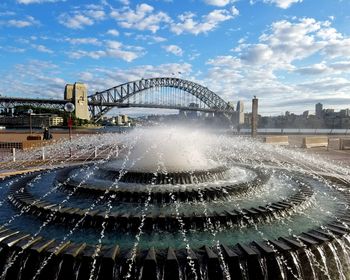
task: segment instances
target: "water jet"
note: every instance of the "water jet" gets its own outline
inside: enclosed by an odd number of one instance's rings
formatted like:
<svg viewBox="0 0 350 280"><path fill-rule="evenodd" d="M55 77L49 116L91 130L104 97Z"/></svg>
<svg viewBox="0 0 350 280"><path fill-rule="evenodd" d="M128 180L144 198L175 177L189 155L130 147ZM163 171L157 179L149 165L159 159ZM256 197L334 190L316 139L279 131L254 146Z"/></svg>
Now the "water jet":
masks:
<svg viewBox="0 0 350 280"><path fill-rule="evenodd" d="M69 164L45 170L9 177L2 181L0 187L1 198L0 267L2 279L188 279L309 279L316 278L345 279L349 278L350 214L349 210L350 196L347 169L300 152L269 146L247 138L223 136L218 137L209 133L180 128L150 128L136 130L117 139L112 134L104 145L113 147L105 157L90 162ZM101 140L88 137L78 145L93 147ZM123 147L116 158L114 151L116 142Z"/></svg>

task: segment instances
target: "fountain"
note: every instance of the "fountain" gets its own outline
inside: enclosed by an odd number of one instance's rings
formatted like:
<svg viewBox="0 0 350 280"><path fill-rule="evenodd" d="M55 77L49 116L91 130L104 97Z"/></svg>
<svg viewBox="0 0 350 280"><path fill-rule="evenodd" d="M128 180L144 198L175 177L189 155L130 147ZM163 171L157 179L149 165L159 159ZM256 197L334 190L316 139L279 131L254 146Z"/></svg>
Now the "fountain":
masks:
<svg viewBox="0 0 350 280"><path fill-rule="evenodd" d="M77 140L75 144L87 150L96 146L104 147L104 154L91 161L68 161L61 165L6 178L0 184L0 223L0 279L215 279L350 279L350 212L349 172L347 168L304 153L266 145L247 138L214 135L210 133L181 128L150 128L136 130L126 135L105 135L103 139L90 136ZM65 143L61 143L48 152L47 157L58 155ZM117 157L114 149L117 144L119 148Z"/></svg>

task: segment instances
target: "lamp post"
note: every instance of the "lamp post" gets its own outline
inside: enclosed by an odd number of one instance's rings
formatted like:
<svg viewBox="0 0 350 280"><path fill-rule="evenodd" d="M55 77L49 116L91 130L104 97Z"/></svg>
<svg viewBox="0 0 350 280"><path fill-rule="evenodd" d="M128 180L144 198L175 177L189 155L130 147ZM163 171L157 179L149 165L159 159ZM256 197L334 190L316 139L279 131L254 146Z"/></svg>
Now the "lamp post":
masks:
<svg viewBox="0 0 350 280"><path fill-rule="evenodd" d="M30 134L32 134L32 117L33 111L34 110L30 109L27 111L29 115L29 122L30 130Z"/></svg>
<svg viewBox="0 0 350 280"><path fill-rule="evenodd" d="M65 111L69 113L69 118L67 122L67 123L69 130L69 135L70 143L72 140L72 124L73 126L72 117L72 113L75 109L75 107L73 103L68 102L68 103L65 104L64 109ZM70 147L70 158L72 155L71 144Z"/></svg>
<svg viewBox="0 0 350 280"><path fill-rule="evenodd" d="M72 113L75 109L75 108L74 104L73 104L69 102L65 104L64 109L65 111L69 113L69 118L67 122L67 123L69 130L69 137L71 141L72 139L72 124L73 126L72 119Z"/></svg>

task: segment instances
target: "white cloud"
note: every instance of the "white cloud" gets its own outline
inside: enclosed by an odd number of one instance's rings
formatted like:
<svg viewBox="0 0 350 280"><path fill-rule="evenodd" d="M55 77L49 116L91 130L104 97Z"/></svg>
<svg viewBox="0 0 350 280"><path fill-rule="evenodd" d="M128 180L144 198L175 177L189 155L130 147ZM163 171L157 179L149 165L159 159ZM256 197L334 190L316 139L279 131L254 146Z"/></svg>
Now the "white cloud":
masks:
<svg viewBox="0 0 350 280"><path fill-rule="evenodd" d="M233 101L242 100L248 102L255 95L261 98L269 98L269 101L278 102L279 100L284 101L284 94L292 92L291 87L285 85L278 80L271 69L262 67L258 67L255 65L246 65L239 57L231 56L218 56L218 57L210 59L206 62L210 66L205 77L201 82L201 84L210 85L210 89L212 90L228 101ZM264 100L264 107L267 107L271 104L266 104L266 100Z"/></svg>
<svg viewBox="0 0 350 280"><path fill-rule="evenodd" d="M207 64L217 67L224 67L237 68L242 66L241 60L237 58L232 56L219 56L214 59L209 59L207 62Z"/></svg>
<svg viewBox="0 0 350 280"><path fill-rule="evenodd" d="M121 9L115 10L111 12L111 17L115 19L121 27L130 29L143 30L148 30L154 33L160 29L161 25L165 23L169 23L171 19L166 13L162 12L154 12L154 7L144 3L136 6L135 11L129 7L125 7Z"/></svg>
<svg viewBox="0 0 350 280"><path fill-rule="evenodd" d="M241 56L247 63L267 63L271 66L277 69L294 69L293 63L307 58L315 54L323 55L323 59L346 58L350 58L350 38L346 38L334 28L329 25L332 24L328 21L321 22L311 18L303 18L298 20L290 21L285 20L274 22L269 30L259 37L259 44L241 44L236 50L242 53Z"/></svg>
<svg viewBox="0 0 350 280"><path fill-rule="evenodd" d="M136 47L135 49L136 51L125 50L131 47L126 46L123 50L123 46L120 42L114 41L107 41L107 47L106 52L107 56L118 58L122 59L128 62L130 62L143 55L143 49L141 48Z"/></svg>
<svg viewBox="0 0 350 280"><path fill-rule="evenodd" d="M129 5L130 3L130 1L128 0L120 0L118 1L124 5Z"/></svg>
<svg viewBox="0 0 350 280"><path fill-rule="evenodd" d="M94 24L94 21L90 18L86 16L81 14L77 14L73 15L65 13L66 14L61 14L59 17L59 22L63 25L69 28L74 29L82 29L86 26L90 26Z"/></svg>
<svg viewBox="0 0 350 280"><path fill-rule="evenodd" d="M9 11L2 11L4 12L0 12L0 16L14 16L17 14L15 12Z"/></svg>
<svg viewBox="0 0 350 280"><path fill-rule="evenodd" d="M25 19L11 19L7 21L3 22L0 22L0 24L9 26L10 27L22 28L31 26L38 25L41 23L35 19L35 18L31 16L27 16L23 18Z"/></svg>
<svg viewBox="0 0 350 280"><path fill-rule="evenodd" d="M339 33L337 31L335 28L323 28L319 30L316 35L321 39L324 40L333 40L342 39L343 36Z"/></svg>
<svg viewBox="0 0 350 280"><path fill-rule="evenodd" d="M173 22L171 25L171 31L178 35L184 33L188 33L192 34L197 35L201 33L207 33L217 28L220 23L231 19L238 15L238 9L233 9L230 11L222 9L214 10L206 15L202 16L201 21L197 21L195 13L187 12L178 16L179 22Z"/></svg>
<svg viewBox="0 0 350 280"><path fill-rule="evenodd" d="M330 75L334 74L338 75L339 74L343 74L350 71L350 61L338 61L331 63L327 64L326 62L323 62L311 65L306 67L302 67L295 69L295 72L304 75L323 75L325 74Z"/></svg>
<svg viewBox="0 0 350 280"><path fill-rule="evenodd" d="M322 23L310 18L303 18L296 22L292 22L285 20L278 21L273 23L269 31L260 36L258 44L241 44L236 50L242 53L241 57L248 63L257 64L267 64L276 69L293 69L292 62L306 58L322 50L327 43L321 40L316 40L316 33L320 31L322 27Z"/></svg>
<svg viewBox="0 0 350 280"><path fill-rule="evenodd" d="M234 6L232 6L231 9L231 14L235 17L239 15L239 10Z"/></svg>
<svg viewBox="0 0 350 280"><path fill-rule="evenodd" d="M77 59L79 59L83 57L88 57L94 59L99 59L106 56L106 52L101 50L99 51L89 51L81 50L77 50L75 51L69 52L69 56L72 58Z"/></svg>
<svg viewBox="0 0 350 280"><path fill-rule="evenodd" d="M183 49L176 45L166 45L168 46L163 46L163 48L167 51L165 52L171 53L177 56L182 56L183 54Z"/></svg>
<svg viewBox="0 0 350 280"><path fill-rule="evenodd" d="M301 91L305 91L312 92L318 94L326 93L327 94L333 94L336 92L342 92L346 93L349 92L350 88L350 81L347 79L340 77L335 78L331 77L327 77L327 78L318 79L298 84L297 86Z"/></svg>
<svg viewBox="0 0 350 280"><path fill-rule="evenodd" d="M106 18L106 15L104 11L98 7L97 9L90 9L85 11L85 14L91 18L97 21L102 20Z"/></svg>
<svg viewBox="0 0 350 280"><path fill-rule="evenodd" d="M31 26L32 24L32 23L28 21L18 20L9 20L8 22L8 26L21 28Z"/></svg>
<svg viewBox="0 0 350 280"><path fill-rule="evenodd" d="M328 66L335 70L338 70L343 72L344 71L350 71L350 61L339 61L332 63Z"/></svg>
<svg viewBox="0 0 350 280"><path fill-rule="evenodd" d="M103 42L103 45L106 47L102 50L87 51L85 50L75 50L68 53L70 57L75 59L79 59L83 57L88 57L94 59L99 59L105 57L109 57L121 59L125 61L130 62L144 55L146 53L142 47L128 46L123 45L121 42L108 40Z"/></svg>
<svg viewBox="0 0 350 280"><path fill-rule="evenodd" d="M136 35L135 39L138 40L147 41L148 44L158 43L167 41L167 39L163 37L159 36L151 35L147 35L139 34L137 35Z"/></svg>
<svg viewBox="0 0 350 280"><path fill-rule="evenodd" d="M204 0L204 1L206 4L220 7L223 7L227 5L232 1L230 0Z"/></svg>
<svg viewBox="0 0 350 280"><path fill-rule="evenodd" d="M350 38L343 38L345 39L330 40L325 47L323 51L323 52L331 58L335 58L340 57L344 58L346 57L350 57Z"/></svg>
<svg viewBox="0 0 350 280"><path fill-rule="evenodd" d="M2 77L2 82L0 85L0 91L5 95L12 96L17 93L19 97L24 91L28 97L29 96L35 98L48 98L63 99L63 93L66 82L61 76L60 67L57 65L50 62L38 60L29 60L21 64L17 64L4 75Z"/></svg>
<svg viewBox="0 0 350 280"><path fill-rule="evenodd" d="M330 102L342 106L342 101L350 91L350 81L348 73L350 72L350 39L331 26L331 22L325 21L317 21L311 18L305 18L299 19L295 18L289 21L283 20L275 22L259 37L258 42L248 44L246 40L241 40L235 49L235 54L230 56L219 56L208 60L209 69L202 83L210 85L212 89L226 100L230 100L239 98L248 101L254 95L258 96L269 114L279 114L284 110L302 111L308 108L301 102L306 99L311 100L321 100L326 98ZM301 82L295 82L295 73L302 75ZM299 100L300 102L292 105L287 100ZM311 57L314 64L309 64ZM275 113L271 108L277 108Z"/></svg>
<svg viewBox="0 0 350 280"><path fill-rule="evenodd" d="M110 29L105 33L108 35L115 36L119 36L119 31L115 29Z"/></svg>
<svg viewBox="0 0 350 280"><path fill-rule="evenodd" d="M40 52L47 53L51 54L54 53L52 50L43 45L40 45L32 44L32 47L38 51Z"/></svg>
<svg viewBox="0 0 350 280"><path fill-rule="evenodd" d="M201 55L198 51L194 50L193 52L188 55L188 59L191 61L196 60Z"/></svg>
<svg viewBox="0 0 350 280"><path fill-rule="evenodd" d="M287 9L288 8L292 5L296 3L300 3L304 0L262 0L266 3L274 4L278 7L283 9Z"/></svg>
<svg viewBox="0 0 350 280"><path fill-rule="evenodd" d="M107 17L102 7L95 5L91 4L93 5L88 5L83 8L77 9L70 12L63 13L59 15L58 19L59 23L69 28L74 29L82 29L86 27L87 26L92 26L95 22L103 20Z"/></svg>
<svg viewBox="0 0 350 280"><path fill-rule="evenodd" d="M249 46L244 55L242 55L242 58L252 64L259 64L270 63L273 55L273 52L269 46L264 44L256 44L256 45Z"/></svg>
<svg viewBox="0 0 350 280"><path fill-rule="evenodd" d="M27 49L21 48L10 46L4 47L0 46L0 49L8 52L15 53L24 53L26 50Z"/></svg>
<svg viewBox="0 0 350 280"><path fill-rule="evenodd" d="M70 43L70 44L77 45L85 44L90 45L100 46L102 43L101 41L96 38L66 38L66 41Z"/></svg>
<svg viewBox="0 0 350 280"><path fill-rule="evenodd" d="M22 4L36 4L47 3L51 3L63 1L67 1L65 0L17 0L17 3Z"/></svg>
<svg viewBox="0 0 350 280"><path fill-rule="evenodd" d="M329 69L324 63L318 63L320 64L316 64L306 67L302 67L295 70L295 72L296 72L300 74L307 75L316 75L328 73Z"/></svg>

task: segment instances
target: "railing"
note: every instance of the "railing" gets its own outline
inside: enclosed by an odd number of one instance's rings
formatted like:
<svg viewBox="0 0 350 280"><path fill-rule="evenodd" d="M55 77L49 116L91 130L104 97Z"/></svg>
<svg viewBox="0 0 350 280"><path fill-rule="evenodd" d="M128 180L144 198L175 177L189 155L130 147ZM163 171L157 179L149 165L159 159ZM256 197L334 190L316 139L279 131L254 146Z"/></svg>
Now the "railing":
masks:
<svg viewBox="0 0 350 280"><path fill-rule="evenodd" d="M52 154L49 147L34 148L30 150L22 150L14 148L10 150L6 149L0 149L0 170L10 170L14 169L16 170L24 168L50 165L50 166L63 163L86 161L91 161L103 158L106 158L112 154L113 156L117 157L123 147L119 145L113 145L96 147L94 146L89 147L76 145L69 149L64 149L58 153Z"/></svg>
<svg viewBox="0 0 350 280"><path fill-rule="evenodd" d="M258 133L265 134L317 134L325 134L334 135L339 134L346 135L350 135L350 129L332 129L324 128L326 129L316 128L258 128ZM252 132L250 128L241 128L239 133L243 133L243 134ZM233 129L234 132L237 132L237 129Z"/></svg>

